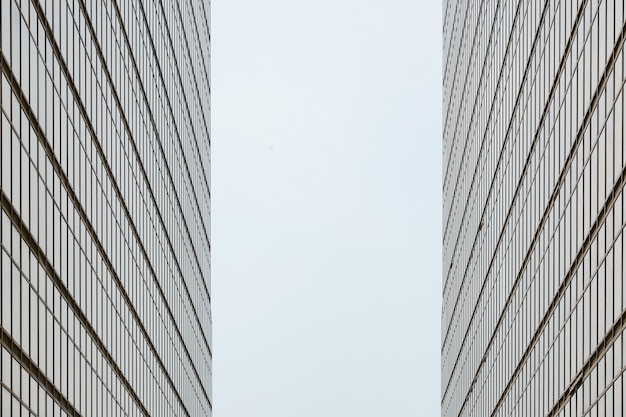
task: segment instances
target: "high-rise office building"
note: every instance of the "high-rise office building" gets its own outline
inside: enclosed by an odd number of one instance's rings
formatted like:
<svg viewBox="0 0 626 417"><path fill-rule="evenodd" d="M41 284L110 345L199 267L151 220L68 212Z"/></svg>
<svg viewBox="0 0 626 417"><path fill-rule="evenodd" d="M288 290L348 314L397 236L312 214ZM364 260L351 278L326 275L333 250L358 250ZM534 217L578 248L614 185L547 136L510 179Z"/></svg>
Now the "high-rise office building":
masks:
<svg viewBox="0 0 626 417"><path fill-rule="evenodd" d="M210 1L172 0L109 1L63 0L1 0L0 9L1 191L1 265L0 406L3 416L211 416L210 205Z"/></svg>
<svg viewBox="0 0 626 417"><path fill-rule="evenodd" d="M546 0L446 1L443 6L443 171L443 271L441 416L621 416L624 411L626 352L626 284L624 280L624 184L626 180L624 149L625 5L622 0Z"/></svg>

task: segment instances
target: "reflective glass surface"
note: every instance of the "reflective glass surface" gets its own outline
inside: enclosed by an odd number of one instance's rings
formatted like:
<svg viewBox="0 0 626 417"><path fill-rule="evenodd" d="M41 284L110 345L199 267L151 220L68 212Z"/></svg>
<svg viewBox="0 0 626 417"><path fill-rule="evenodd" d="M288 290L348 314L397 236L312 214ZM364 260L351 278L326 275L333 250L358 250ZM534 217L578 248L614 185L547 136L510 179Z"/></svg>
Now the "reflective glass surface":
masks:
<svg viewBox="0 0 626 417"><path fill-rule="evenodd" d="M211 415L210 202L210 1L4 0L0 2L1 208L0 404L2 415L203 416Z"/></svg>
<svg viewBox="0 0 626 417"><path fill-rule="evenodd" d="M441 416L622 416L626 354L626 286L624 282L624 186L626 179L624 152L624 45L626 29L623 0L443 1L443 171L443 270Z"/></svg>

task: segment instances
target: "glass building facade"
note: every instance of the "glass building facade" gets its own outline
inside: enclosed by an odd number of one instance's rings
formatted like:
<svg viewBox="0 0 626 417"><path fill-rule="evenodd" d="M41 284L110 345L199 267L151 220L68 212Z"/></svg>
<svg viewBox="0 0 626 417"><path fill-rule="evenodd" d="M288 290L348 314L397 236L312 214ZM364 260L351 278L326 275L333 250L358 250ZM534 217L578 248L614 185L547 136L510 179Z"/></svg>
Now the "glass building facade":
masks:
<svg viewBox="0 0 626 417"><path fill-rule="evenodd" d="M1 0L0 9L1 187L0 191L1 265L0 405L2 416L211 416L211 409L210 210L210 1L163 0Z"/></svg>
<svg viewBox="0 0 626 417"><path fill-rule="evenodd" d="M441 416L623 416L626 355L626 284L624 280L624 186L626 179L624 148L625 6L622 0L540 0L458 1L448 0L443 3L443 267Z"/></svg>

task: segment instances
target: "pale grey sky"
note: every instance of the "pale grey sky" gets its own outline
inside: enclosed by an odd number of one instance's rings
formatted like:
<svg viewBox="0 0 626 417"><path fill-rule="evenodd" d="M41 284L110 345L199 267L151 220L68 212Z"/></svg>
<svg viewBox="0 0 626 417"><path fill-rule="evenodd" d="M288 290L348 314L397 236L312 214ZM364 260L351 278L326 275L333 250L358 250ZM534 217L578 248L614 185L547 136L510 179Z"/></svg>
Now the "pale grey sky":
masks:
<svg viewBox="0 0 626 417"><path fill-rule="evenodd" d="M212 222L213 396L214 417L317 417L439 416L440 393L441 185L441 4L437 1L399 0L374 1L368 0L218 0L212 2Z"/></svg>

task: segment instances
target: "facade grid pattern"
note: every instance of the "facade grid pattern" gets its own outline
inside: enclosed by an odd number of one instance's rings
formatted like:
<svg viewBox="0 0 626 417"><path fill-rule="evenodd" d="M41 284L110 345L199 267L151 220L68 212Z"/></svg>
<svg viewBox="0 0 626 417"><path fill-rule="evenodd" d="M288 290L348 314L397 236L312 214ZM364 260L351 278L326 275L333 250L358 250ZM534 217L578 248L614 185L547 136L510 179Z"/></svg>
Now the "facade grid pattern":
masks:
<svg viewBox="0 0 626 417"><path fill-rule="evenodd" d="M626 361L626 289L624 263L624 186L626 182L626 162L624 154L624 105L626 20L623 0L530 0L464 1L443 1L443 266L441 416L623 416Z"/></svg>
<svg viewBox="0 0 626 417"><path fill-rule="evenodd" d="M0 138L2 155L0 201L1 262L0 407L3 415L211 416L211 396L210 215L210 1L173 0L111 1L59 0L8 0L0 2Z"/></svg>

